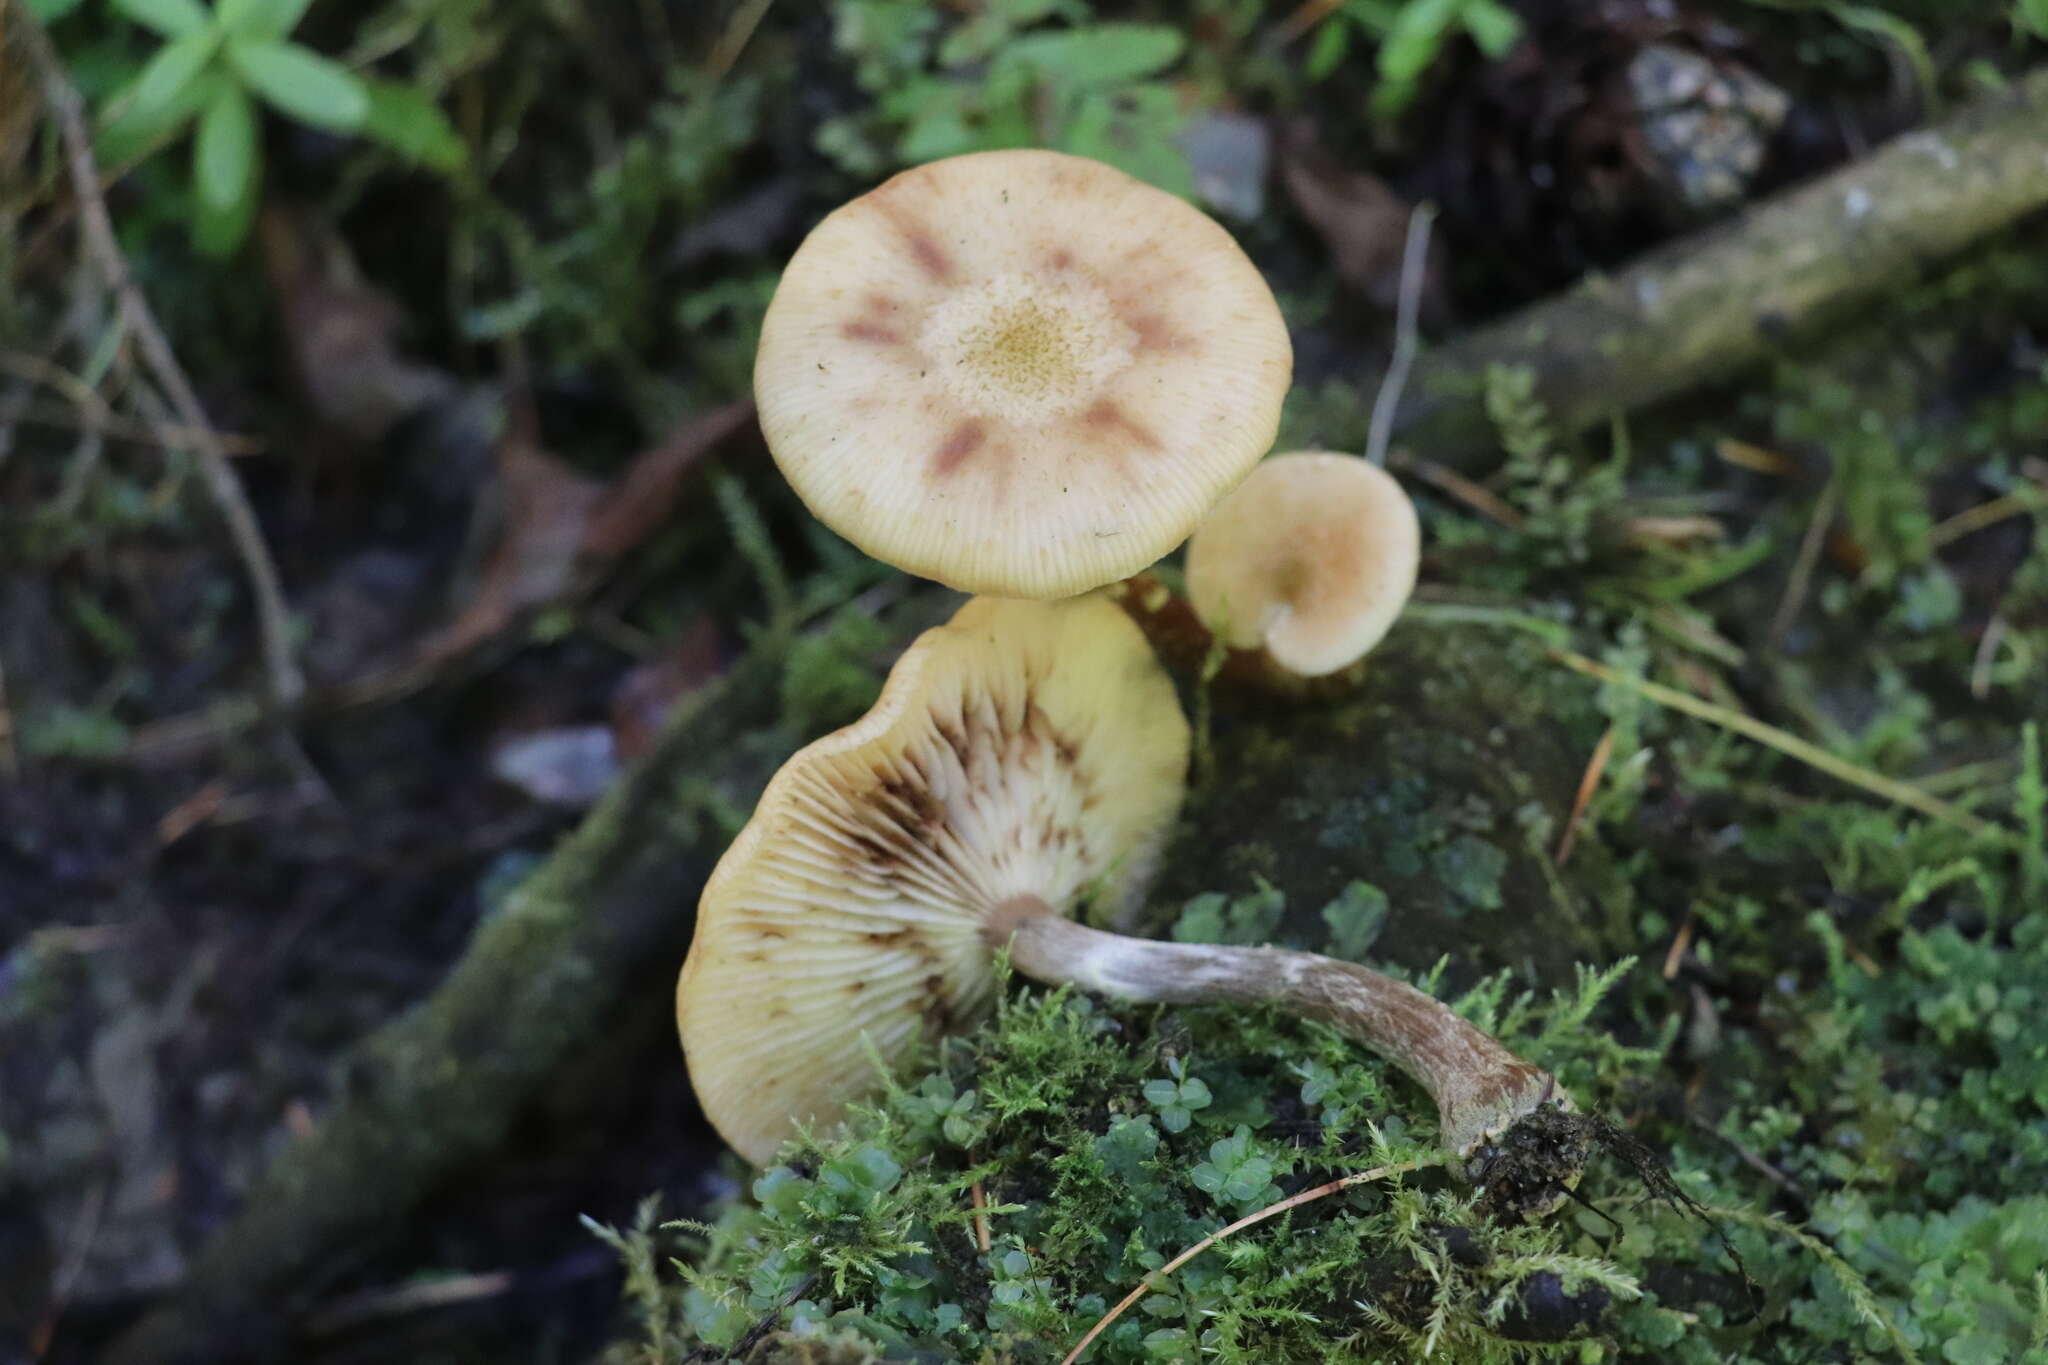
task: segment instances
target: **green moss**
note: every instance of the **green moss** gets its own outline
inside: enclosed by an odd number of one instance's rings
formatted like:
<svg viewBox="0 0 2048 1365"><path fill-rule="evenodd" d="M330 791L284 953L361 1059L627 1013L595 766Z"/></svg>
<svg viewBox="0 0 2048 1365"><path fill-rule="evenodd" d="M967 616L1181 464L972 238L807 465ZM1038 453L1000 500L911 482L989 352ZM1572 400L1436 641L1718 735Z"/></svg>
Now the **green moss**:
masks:
<svg viewBox="0 0 2048 1365"><path fill-rule="evenodd" d="M1619 1000L1597 1004L1618 976L1582 973L1578 987L1539 1004L1495 977L1460 1004L1598 1107L1638 1114L1643 1133L1669 1146L1683 1186L1721 1209L1724 1237L1652 1202L1623 1162L1597 1161L1582 1190L1587 1208L1536 1226L1488 1226L1440 1169L1354 1188L1232 1237L1160 1284L1101 1338L1094 1360L1396 1361L1434 1341L1432 1358L1457 1363L1559 1357L1763 1365L1891 1354L1966 1362L2020 1361L2039 1341L2048 1216L2039 1189L2048 1165L2048 1045L2028 1023L2048 992L2048 917L1972 937L1946 925L1902 935L1895 970L1872 975L1823 917L1808 926L1823 966L1766 1007L1772 1027L1730 1040L1701 1128L1634 1109L1660 1050L1622 1048L1611 1033L1657 995L1652 973L1634 973ZM767 1324L803 1340L852 1333L884 1359L1053 1360L1152 1269L1234 1218L1337 1175L1433 1152L1432 1107L1412 1085L1327 1031L1263 1011L1125 1009L1064 992L1010 994L997 1017L838 1133L798 1143L727 1210L657 1295L683 1342L730 1346ZM991 1251L976 1247L973 1188L985 1192ZM1586 1318L1565 1344L1510 1339ZM1806 1213L1806 1231L1766 1211L1775 1198Z"/></svg>
<svg viewBox="0 0 2048 1365"><path fill-rule="evenodd" d="M1718 1231L1650 1199L1628 1161L1595 1160L1576 1206L1537 1226L1489 1227L1441 1169L1351 1189L1235 1235L1160 1282L1102 1338L1092 1360L1504 1361L1540 1358L1740 1365L1895 1359L2014 1365L2048 1353L2048 1043L2033 1023L2048 995L2048 795L2037 716L2048 703L2048 558L2037 535L1987 600L1970 540L1936 544L1931 486L1967 468L1980 501L2020 487L2048 407L2048 381L2013 370L1966 402L1924 388L2048 312L2048 274L2017 252L1998 252L1897 302L1912 336L1875 335L1781 372L1688 430L1615 431L1604 444L1570 442L1507 374L1491 383L1494 417L1515 463L1496 487L1525 521L1512 531L1430 496L1431 577L1460 610L1401 624L1353 693L1272 703L1216 693L1210 773L1193 797L1141 929L1182 939L1275 943L1365 957L1436 989L1475 982L1460 1006L1667 1159L1681 1188L1717 1211ZM1406 1081L1330 1034L1260 1012L1134 1010L1027 992L848 1129L804 1144L688 1244L647 1302L675 1325L669 1355L760 1334L750 1359L1055 1360L1117 1300L1175 1254L1267 1200L1434 1147L1432 1106ZM1567 674L1514 621L1539 621L1616 668L1719 697L1893 776L1923 780L2010 832L1972 835L1871 803L1772 749ZM1830 472L1848 543L1814 563L1784 647L1770 630ZM1340 446L1366 399L1335 386L1290 399L1289 430ZM1630 520L1713 510L1732 524L1726 542L1629 543ZM1712 452L1735 432L1827 473L1736 474ZM1566 865L1553 850L1601 737L1609 754ZM2006 625L1968 699L1983 623L1994 606ZM976 1245L972 1191L986 1196L990 1251ZM1562 1343L1514 1339L1560 1321L1580 1334ZM1633 953L1664 970L1588 972ZM671 1249L676 1230L646 1229L630 1245ZM1546 1002L1517 993L1517 981L1565 988Z"/></svg>
<svg viewBox="0 0 2048 1365"><path fill-rule="evenodd" d="M840 1135L796 1143L707 1234L685 1278L671 1280L647 1310L651 1321L682 1323L681 1338L732 1347L765 1323L797 1332L856 1332L887 1358L1056 1360L1109 1305L1183 1248L1273 1200L1351 1172L1406 1159L1434 1160L1434 1106L1411 1085L1327 1030L1262 1011L1114 1009L1067 992L1012 994L989 1026L950 1047L931 1074L894 1090ZM1428 1338L1451 1360L1508 1361L1545 1348L1507 1342L1535 1292L1633 1297L1636 1283L1575 1232L1485 1225L1449 1176L1438 1170L1344 1192L1221 1245L1165 1282L1105 1334L1094 1360L1388 1360ZM1606 983L1587 980L1583 996L1509 1009L1498 1022L1578 1083L1598 1085L1572 1026ZM977 1249L972 1188L986 1193L990 1251ZM1481 1017L1495 1014L1502 992L1493 987L1466 1002ZM651 1228L621 1240L644 1264Z"/></svg>

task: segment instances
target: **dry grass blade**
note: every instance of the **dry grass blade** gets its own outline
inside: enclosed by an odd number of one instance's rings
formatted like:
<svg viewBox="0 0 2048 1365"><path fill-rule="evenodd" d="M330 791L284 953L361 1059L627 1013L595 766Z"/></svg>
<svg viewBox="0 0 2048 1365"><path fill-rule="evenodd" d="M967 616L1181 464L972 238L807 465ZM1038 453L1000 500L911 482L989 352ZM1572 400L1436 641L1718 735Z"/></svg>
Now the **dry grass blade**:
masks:
<svg viewBox="0 0 2048 1365"><path fill-rule="evenodd" d="M1374 464L1384 466L1401 395L1418 349L1419 310L1425 281L1430 231L1437 211L1433 205L1426 203L1417 206L1410 214L1402 258L1394 349L1372 408L1365 457Z"/></svg>
<svg viewBox="0 0 2048 1365"><path fill-rule="evenodd" d="M992 1239L986 1214L987 1202L982 1181L976 1180L971 1187L971 1201L974 1212L974 1231L977 1248L983 1255L992 1251Z"/></svg>
<svg viewBox="0 0 2048 1365"><path fill-rule="evenodd" d="M1288 1210L1359 1184L1369 1183L1436 1164L1435 1159L1417 1158L1356 1173L1297 1194L1261 1209L1230 1224L1190 1247L1158 1270L1149 1273L1142 1282L1091 1327L1062 1360L1060 1365L1073 1365L1102 1332L1149 1291L1155 1282L1169 1276L1195 1257L1235 1233Z"/></svg>
<svg viewBox="0 0 2048 1365"><path fill-rule="evenodd" d="M1584 771L1554 857L1555 865L1562 868L1569 858L1592 796L1597 789L1612 754L1616 734L1615 727L1610 724L1597 743Z"/></svg>
<svg viewBox="0 0 2048 1365"><path fill-rule="evenodd" d="M1841 482L1839 478L1830 478L1816 503L1803 536L1783 595L1772 619L1768 639L1781 648L1806 598L1812 576L1826 543L1827 533L1839 509L1841 498Z"/></svg>
<svg viewBox="0 0 2048 1365"><path fill-rule="evenodd" d="M1409 472L1488 519L1508 529L1518 531L1526 529L1527 517L1483 485L1441 464L1402 450L1395 450L1388 458L1389 467L1404 472Z"/></svg>
<svg viewBox="0 0 2048 1365"><path fill-rule="evenodd" d="M516 1278L512 1271L450 1274L389 1287L374 1288L349 1295L317 1311L305 1326L313 1336L330 1336L385 1318L468 1303L505 1294L515 1288Z"/></svg>
<svg viewBox="0 0 2048 1365"><path fill-rule="evenodd" d="M116 296L144 363L176 412L190 448L196 453L203 483L222 518L251 584L272 700L280 706L291 706L303 692L303 679L292 649L289 617L275 566L225 448L139 288L120 249L105 202L82 101L34 19L21 20L21 34L40 75L44 97L58 127L77 204L84 243Z"/></svg>
<svg viewBox="0 0 2048 1365"><path fill-rule="evenodd" d="M2023 485L2019 489L1966 510L1939 523L1930 530L1928 537L1929 549L1938 549L2014 516L2036 513L2048 504L2048 490L2034 485Z"/></svg>
<svg viewBox="0 0 2048 1365"><path fill-rule="evenodd" d="M1684 713L1742 735L1864 791L1979 836L2006 837L2011 833L2000 825L1974 815L1911 784L1891 778L1841 758L1797 736L1737 711L1626 673L1567 650L1553 649L1549 655L1561 665L1611 685L1627 689L1657 704Z"/></svg>

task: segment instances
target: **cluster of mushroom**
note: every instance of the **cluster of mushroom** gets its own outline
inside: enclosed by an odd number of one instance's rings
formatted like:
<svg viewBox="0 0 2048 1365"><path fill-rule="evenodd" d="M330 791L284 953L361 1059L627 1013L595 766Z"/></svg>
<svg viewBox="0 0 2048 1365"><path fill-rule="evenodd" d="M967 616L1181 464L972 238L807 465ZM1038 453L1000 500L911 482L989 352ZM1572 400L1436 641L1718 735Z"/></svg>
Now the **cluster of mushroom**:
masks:
<svg viewBox="0 0 2048 1365"><path fill-rule="evenodd" d="M1388 475L1357 457L1313 452L1268 458L1293 359L1273 295L1229 234L1190 205L1098 163L1055 153L1019 150L951 158L904 173L825 218L791 260L765 320L755 379L763 428L778 464L815 515L878 559L980 596L911 645L867 717L792 756L707 884L678 990L678 1026L704 1112L741 1155L762 1165L804 1124L826 1124L878 1083L873 1058L896 1066L933 1036L973 1024L991 1003L997 950L1023 975L1140 1002L1270 1002L1327 1022L1394 1061L1437 1099L1444 1148L1478 1181L1520 1120L1571 1106L1559 1085L1425 993L1365 967L1296 951L1162 943L1087 928L1070 918L1084 903L1096 920L1119 924L1143 893L1183 798L1191 737L1173 686L1142 630L1103 588L1140 572L1190 536L1186 577L1194 609L1221 641L1303 678L1341 670L1383 635L1413 587L1420 545L1414 510ZM1564 1191L1550 1188L1523 1205L1550 1208Z"/></svg>

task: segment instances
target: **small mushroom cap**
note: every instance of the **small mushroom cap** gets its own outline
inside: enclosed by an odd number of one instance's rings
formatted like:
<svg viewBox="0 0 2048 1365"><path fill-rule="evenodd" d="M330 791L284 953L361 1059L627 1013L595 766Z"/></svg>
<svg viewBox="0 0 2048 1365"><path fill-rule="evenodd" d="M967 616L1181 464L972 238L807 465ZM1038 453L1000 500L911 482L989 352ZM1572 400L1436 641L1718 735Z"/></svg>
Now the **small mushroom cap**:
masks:
<svg viewBox="0 0 2048 1365"><path fill-rule="evenodd" d="M1286 328L1266 282L1225 230L1186 202L1091 159L1019 149L958 156L906 171L823 219L790 260L765 318L754 378L761 425L778 465L815 516L875 558L965 591L1042 600L1075 595L1132 574L1171 551L1272 444L1293 361Z"/></svg>
<svg viewBox="0 0 2048 1365"><path fill-rule="evenodd" d="M692 1081L707 1117L741 1156L764 1166L801 1121L826 1123L880 1082L868 1048L893 1067L925 1040L973 1024L993 1000L992 952L1006 902L1032 896L1064 914L1087 892L1112 912L1142 893L1184 791L1190 736L1173 688L1139 631L1116 605L1097 595L1052 604L976 598L899 659L875 707L865 718L798 751L770 782L750 820L709 879L678 988L677 1017Z"/></svg>
<svg viewBox="0 0 2048 1365"><path fill-rule="evenodd" d="M1262 462L1199 526L1188 545L1186 583L1194 610L1230 647L1263 648L1277 664L1300 677L1316 677L1339 671L1365 654L1385 635L1413 591L1419 567L1420 529L1413 503L1390 474L1360 457L1323 451L1277 455Z"/></svg>

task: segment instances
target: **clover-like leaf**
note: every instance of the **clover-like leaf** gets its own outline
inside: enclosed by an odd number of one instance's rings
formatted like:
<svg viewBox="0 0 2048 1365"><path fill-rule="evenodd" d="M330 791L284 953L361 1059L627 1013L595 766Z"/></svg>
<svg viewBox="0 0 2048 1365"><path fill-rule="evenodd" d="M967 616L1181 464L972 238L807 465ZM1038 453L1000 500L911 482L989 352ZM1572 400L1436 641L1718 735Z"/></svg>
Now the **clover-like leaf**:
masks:
<svg viewBox="0 0 2048 1365"><path fill-rule="evenodd" d="M369 102L360 132L409 160L444 173L458 169L468 160L468 148L436 104L419 88L407 83L371 80L363 83Z"/></svg>
<svg viewBox="0 0 2048 1365"><path fill-rule="evenodd" d="M170 41L150 59L137 79L128 111L133 117L146 122L160 117L186 95L213 59L219 45L217 34L209 29Z"/></svg>
<svg viewBox="0 0 2048 1365"><path fill-rule="evenodd" d="M353 132L363 125L371 104L363 82L342 66L298 44L237 39L227 45L228 62L251 90L281 112L305 124L335 132Z"/></svg>
<svg viewBox="0 0 2048 1365"><path fill-rule="evenodd" d="M212 17L198 0L114 0L114 8L126 18L168 39L177 40L209 31L213 26Z"/></svg>
<svg viewBox="0 0 2048 1365"><path fill-rule="evenodd" d="M260 171L256 116L252 101L241 88L224 81L201 119L193 153L197 207L193 223L194 244L202 253L217 256L229 254L244 240L254 215Z"/></svg>
<svg viewBox="0 0 2048 1365"><path fill-rule="evenodd" d="M297 26L310 4L310 0L215 0L217 20L223 28L236 35L265 40L280 40L289 35Z"/></svg>
<svg viewBox="0 0 2048 1365"><path fill-rule="evenodd" d="M95 134L95 156L103 166L120 167L146 154L160 142L172 138L216 98L220 89L229 82L227 75L216 63L205 68L167 103L146 113L139 111L134 95L135 83L109 97L104 107L112 115L104 120Z"/></svg>

